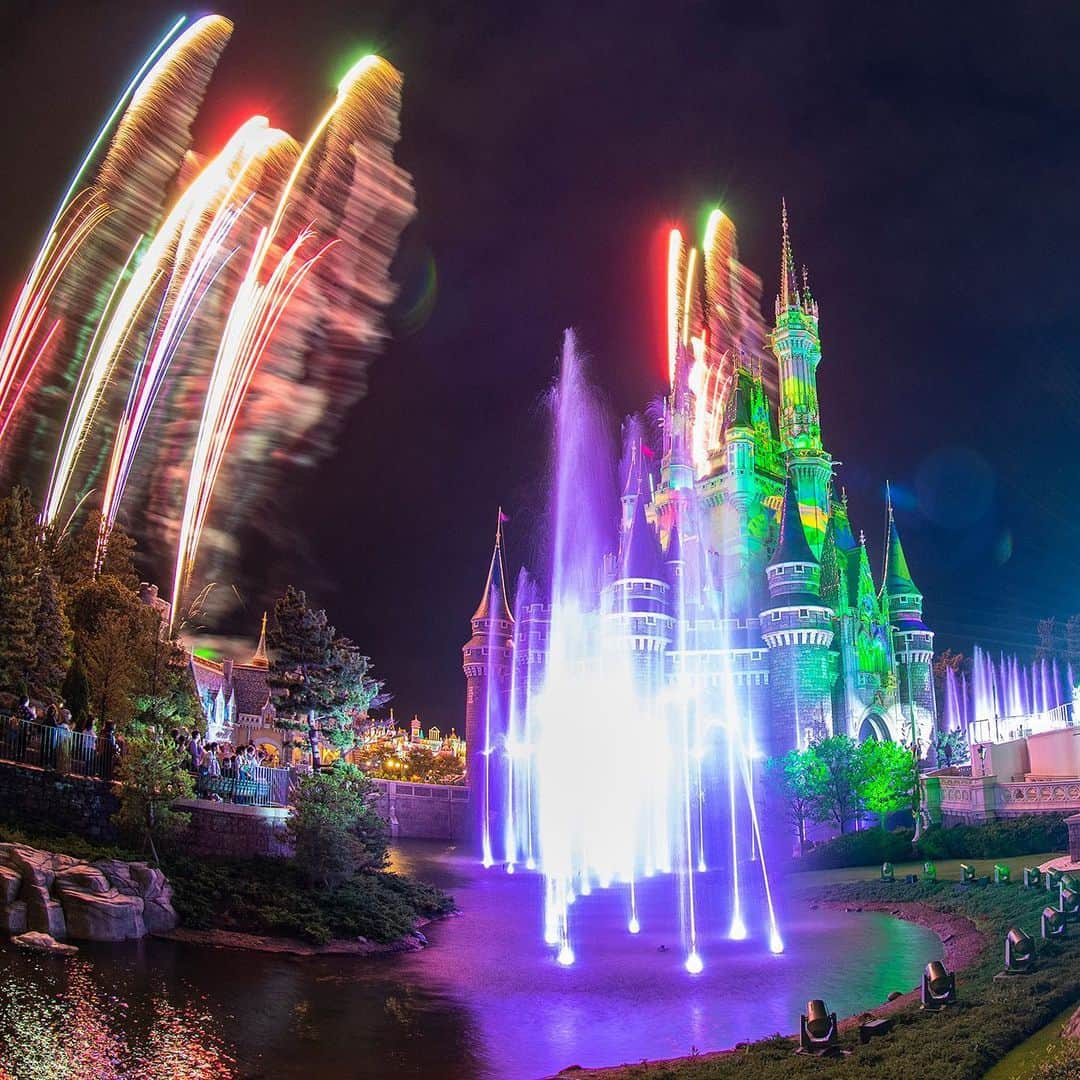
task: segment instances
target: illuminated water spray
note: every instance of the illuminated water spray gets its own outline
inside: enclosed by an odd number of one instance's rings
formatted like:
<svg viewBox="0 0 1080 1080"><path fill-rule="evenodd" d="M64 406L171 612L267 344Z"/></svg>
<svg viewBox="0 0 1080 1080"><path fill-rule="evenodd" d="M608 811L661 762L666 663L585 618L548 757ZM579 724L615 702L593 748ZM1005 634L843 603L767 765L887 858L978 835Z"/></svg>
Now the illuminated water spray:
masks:
<svg viewBox="0 0 1080 1080"><path fill-rule="evenodd" d="M488 664L480 799L482 860L514 872L535 867L543 877L543 935L559 964L572 965L579 956L574 914L596 890L620 890L625 916L613 932L638 935L657 911L640 906L644 890L670 889L687 971L694 975L705 968L704 940L718 928L703 924L702 886L726 889L727 911L721 932L736 940L762 933L774 952L782 950L752 794L753 730L729 666L723 678L698 679L687 661L700 643L688 640L688 625L722 626L722 611L689 613L678 526L662 550L652 516L652 481L640 432L630 431L621 472L603 406L587 381L572 332L567 333L552 403L554 446L549 535L541 584L522 574L515 603L512 675L505 690L496 685L497 665ZM680 327L673 327L675 393L687 391L688 362ZM681 529L697 532L695 500L677 494ZM685 291L675 293L681 309L690 311ZM687 456L687 483L693 484L693 464ZM709 646L721 652L727 644L713 639Z"/></svg>

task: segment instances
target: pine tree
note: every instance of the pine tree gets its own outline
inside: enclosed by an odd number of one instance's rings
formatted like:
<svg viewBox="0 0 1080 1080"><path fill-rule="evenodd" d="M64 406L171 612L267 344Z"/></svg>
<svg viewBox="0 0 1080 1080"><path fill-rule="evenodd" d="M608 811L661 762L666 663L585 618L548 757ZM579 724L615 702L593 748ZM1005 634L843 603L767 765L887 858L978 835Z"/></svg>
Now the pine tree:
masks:
<svg viewBox="0 0 1080 1080"><path fill-rule="evenodd" d="M26 692L34 645L37 599L35 576L40 553L36 535L37 531L36 516L29 492L22 488L15 488L8 497L0 501L0 687L21 694Z"/></svg>
<svg viewBox="0 0 1080 1080"><path fill-rule="evenodd" d="M60 693L71 659L72 633L55 576L48 566L43 566L38 572L35 584L36 604L34 619L34 634L28 669L28 681L31 694L43 700L55 701Z"/></svg>

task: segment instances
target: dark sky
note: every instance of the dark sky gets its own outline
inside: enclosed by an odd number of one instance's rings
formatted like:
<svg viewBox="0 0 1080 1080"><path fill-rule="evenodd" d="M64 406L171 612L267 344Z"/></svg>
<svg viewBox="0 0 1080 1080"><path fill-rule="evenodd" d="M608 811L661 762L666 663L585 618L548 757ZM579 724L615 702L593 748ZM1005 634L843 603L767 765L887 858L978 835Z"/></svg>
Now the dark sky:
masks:
<svg viewBox="0 0 1080 1080"><path fill-rule="evenodd" d="M977 5L829 3L400 4L260 1L219 5L236 24L196 132L198 149L216 148L233 122L257 110L299 136L310 126L349 59L376 49L406 74L400 161L414 176L420 210L398 261L408 297L415 298L429 255L437 268L437 300L428 321L395 339L372 372L370 396L356 407L334 458L281 491L278 512L307 524L307 549L282 557L247 551L248 570L270 590L290 581L305 586L370 654L395 693L400 713L460 727L463 698L460 648L486 572L497 503L507 507L509 560L516 570L541 496L544 394L564 327L576 326L616 412L635 410L663 389L660 313L663 232L676 220L696 226L704 205L719 202L739 226L742 257L775 293L781 193L788 199L797 260L808 263L821 308L823 433L851 497L853 518L880 557L883 481L891 478L910 563L941 645L1031 648L1036 617L1079 610L1077 298L1080 285L1080 9L1071 3ZM0 66L7 164L0 178L0 280L9 296L77 156L126 77L178 9L160 3L7 3L0 24Z"/></svg>

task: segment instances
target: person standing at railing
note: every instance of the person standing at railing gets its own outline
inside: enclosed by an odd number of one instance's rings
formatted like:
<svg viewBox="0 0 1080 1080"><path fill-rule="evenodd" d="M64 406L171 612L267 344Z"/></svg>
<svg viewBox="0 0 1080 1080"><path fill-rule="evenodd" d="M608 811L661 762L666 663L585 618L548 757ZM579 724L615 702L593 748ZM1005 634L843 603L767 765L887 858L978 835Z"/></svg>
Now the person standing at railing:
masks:
<svg viewBox="0 0 1080 1080"><path fill-rule="evenodd" d="M59 713L55 704L50 704L46 711L41 736L42 741L40 763L44 769L56 769L57 755L60 739L58 728L59 720Z"/></svg>
<svg viewBox="0 0 1080 1080"><path fill-rule="evenodd" d="M95 770L95 759L97 739L92 720L86 716L77 726L77 739L79 746L80 768L82 775L89 776L93 775Z"/></svg>
<svg viewBox="0 0 1080 1080"><path fill-rule="evenodd" d="M71 773L72 755L72 730L70 724L62 719L58 709L57 714L57 723L55 729L55 736L57 744L57 756L56 767L60 773Z"/></svg>
<svg viewBox="0 0 1080 1080"><path fill-rule="evenodd" d="M113 776L116 760L121 752L115 729L115 724L111 721L107 721L103 727L101 736L102 746L102 779L111 780Z"/></svg>

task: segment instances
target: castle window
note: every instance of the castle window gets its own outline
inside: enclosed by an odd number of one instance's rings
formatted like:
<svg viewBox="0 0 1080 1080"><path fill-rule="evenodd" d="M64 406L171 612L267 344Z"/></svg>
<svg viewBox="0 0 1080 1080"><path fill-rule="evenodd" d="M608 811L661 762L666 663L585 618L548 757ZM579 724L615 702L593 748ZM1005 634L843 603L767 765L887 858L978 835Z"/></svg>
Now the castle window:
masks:
<svg viewBox="0 0 1080 1080"><path fill-rule="evenodd" d="M802 619L808 617L808 609L799 609L799 615Z"/></svg>
<svg viewBox="0 0 1080 1080"><path fill-rule="evenodd" d="M785 575L785 566L781 565L776 568L777 575Z"/></svg>

